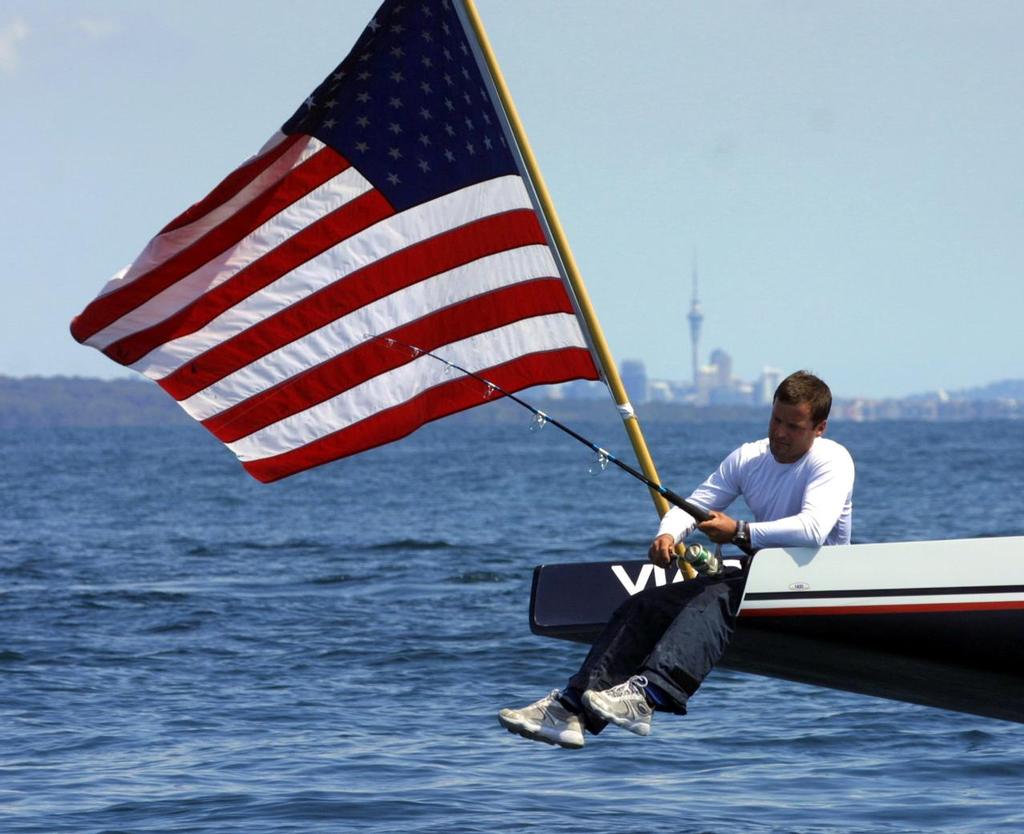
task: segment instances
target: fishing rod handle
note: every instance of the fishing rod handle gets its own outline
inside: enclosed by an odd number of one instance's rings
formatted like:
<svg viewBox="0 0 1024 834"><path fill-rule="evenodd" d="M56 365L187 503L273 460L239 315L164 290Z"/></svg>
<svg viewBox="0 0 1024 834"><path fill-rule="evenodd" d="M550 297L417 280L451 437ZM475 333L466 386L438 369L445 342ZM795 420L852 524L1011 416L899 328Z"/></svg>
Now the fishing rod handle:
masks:
<svg viewBox="0 0 1024 834"><path fill-rule="evenodd" d="M699 522L703 522L709 520L713 517L711 513L691 503L670 489L662 488L661 493L669 502L682 509L693 517Z"/></svg>
<svg viewBox="0 0 1024 834"><path fill-rule="evenodd" d="M709 520L713 517L711 513L695 505L683 498L673 491L665 488L660 492L669 502L682 509L696 519L698 523ZM748 556L753 556L757 551L748 543L734 545Z"/></svg>

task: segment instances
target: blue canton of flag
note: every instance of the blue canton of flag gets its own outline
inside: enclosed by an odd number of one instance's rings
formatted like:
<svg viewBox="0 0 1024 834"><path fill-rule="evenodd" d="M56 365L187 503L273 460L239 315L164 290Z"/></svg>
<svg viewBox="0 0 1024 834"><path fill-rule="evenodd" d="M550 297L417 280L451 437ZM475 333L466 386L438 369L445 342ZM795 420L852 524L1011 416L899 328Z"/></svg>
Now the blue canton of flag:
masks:
<svg viewBox="0 0 1024 834"><path fill-rule="evenodd" d="M382 5L350 53L282 127L285 134L302 133L311 134L349 158L398 211L468 185L518 171L453 4L445 0L439 3L388 2Z"/></svg>

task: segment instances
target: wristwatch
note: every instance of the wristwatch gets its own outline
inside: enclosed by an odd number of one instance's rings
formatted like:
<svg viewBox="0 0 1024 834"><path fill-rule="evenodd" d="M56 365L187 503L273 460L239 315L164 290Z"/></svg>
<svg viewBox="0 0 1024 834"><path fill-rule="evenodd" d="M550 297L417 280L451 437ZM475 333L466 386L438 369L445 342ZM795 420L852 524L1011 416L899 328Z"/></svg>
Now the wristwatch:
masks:
<svg viewBox="0 0 1024 834"><path fill-rule="evenodd" d="M738 546L742 547L750 544L750 532L748 523L743 520L737 520L737 527L736 532L732 540L732 543Z"/></svg>

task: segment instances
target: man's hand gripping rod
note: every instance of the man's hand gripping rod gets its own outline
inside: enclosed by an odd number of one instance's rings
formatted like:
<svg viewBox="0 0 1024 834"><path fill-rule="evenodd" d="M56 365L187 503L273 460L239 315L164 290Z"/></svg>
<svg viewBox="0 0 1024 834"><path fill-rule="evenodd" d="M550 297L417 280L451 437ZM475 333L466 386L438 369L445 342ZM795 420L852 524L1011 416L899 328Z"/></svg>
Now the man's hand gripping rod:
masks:
<svg viewBox="0 0 1024 834"><path fill-rule="evenodd" d="M408 349L416 356L426 355L463 374L480 382L493 391L497 391L528 410L545 423L549 423L595 452L598 456L599 463L610 462L665 498L670 503L682 509L699 522L710 520L714 516L706 510L688 501L673 491L651 480L637 470L559 421L536 408L524 400L487 379L431 352L391 337L381 336L372 336L391 346L399 345ZM752 556L755 551L748 545L738 545L744 553Z"/></svg>

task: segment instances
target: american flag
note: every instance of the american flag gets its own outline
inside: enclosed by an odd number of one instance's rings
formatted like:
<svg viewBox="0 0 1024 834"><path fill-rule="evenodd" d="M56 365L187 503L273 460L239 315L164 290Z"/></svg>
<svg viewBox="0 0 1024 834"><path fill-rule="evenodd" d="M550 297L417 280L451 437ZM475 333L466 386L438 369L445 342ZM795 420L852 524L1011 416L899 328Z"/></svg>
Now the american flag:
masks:
<svg viewBox="0 0 1024 834"><path fill-rule="evenodd" d="M154 380L238 456L249 474L268 482L402 437L428 422L488 401L486 385L397 345L432 351L510 391L599 374L461 18L449 0L394 2L385 2L349 54L254 157L227 176L209 195L168 224L71 324L72 336Z"/></svg>

